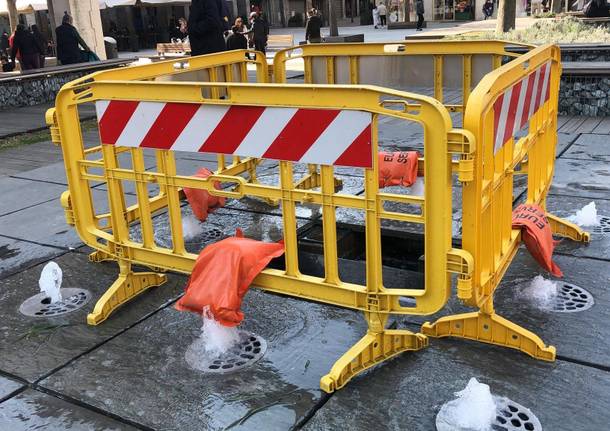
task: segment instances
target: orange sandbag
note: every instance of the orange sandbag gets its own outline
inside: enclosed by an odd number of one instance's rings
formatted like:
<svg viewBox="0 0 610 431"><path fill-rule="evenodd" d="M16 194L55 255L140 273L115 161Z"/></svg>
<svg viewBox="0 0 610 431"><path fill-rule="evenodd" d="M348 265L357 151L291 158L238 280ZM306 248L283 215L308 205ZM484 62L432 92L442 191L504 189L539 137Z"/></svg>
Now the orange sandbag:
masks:
<svg viewBox="0 0 610 431"><path fill-rule="evenodd" d="M556 242L553 240L551 228L544 211L537 205L520 204L513 212L512 217L512 224L513 228L522 228L522 239L530 253L541 266L552 274L558 277L563 277L562 270L552 261L552 256Z"/></svg>
<svg viewBox="0 0 610 431"><path fill-rule="evenodd" d="M218 322L226 326L236 326L242 321L244 316L240 309L243 297L254 279L268 264L273 258L281 256L284 252L284 242L274 243L269 243L243 238L242 232L238 229L235 237L227 238L204 248L197 258L194 268L186 288L185 295L176 303L176 310L203 313L204 308L209 306L209 310Z"/></svg>
<svg viewBox="0 0 610 431"><path fill-rule="evenodd" d="M183 188L185 195L194 215L202 222L206 220L209 212L212 212L214 209L225 206L225 197L212 196L207 190L188 188ZM194 176L200 178L206 178L213 174L212 172L205 168L200 168ZM220 191L221 188L220 183L216 181L213 186Z"/></svg>
<svg viewBox="0 0 610 431"><path fill-rule="evenodd" d="M379 172L379 187L382 188L389 186L394 186L399 185L407 187L412 185L416 181L417 175L418 160L419 154L415 151L407 152L379 152L378 156Z"/></svg>

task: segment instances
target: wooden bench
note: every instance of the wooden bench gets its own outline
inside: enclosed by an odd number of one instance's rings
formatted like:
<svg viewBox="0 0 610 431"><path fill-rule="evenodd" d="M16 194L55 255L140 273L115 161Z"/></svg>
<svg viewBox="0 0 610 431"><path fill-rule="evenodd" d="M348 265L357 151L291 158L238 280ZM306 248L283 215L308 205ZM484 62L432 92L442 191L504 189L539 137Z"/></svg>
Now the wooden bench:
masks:
<svg viewBox="0 0 610 431"><path fill-rule="evenodd" d="M294 46L294 35L269 35L267 42L267 49L272 50L279 50L290 47Z"/></svg>
<svg viewBox="0 0 610 431"><path fill-rule="evenodd" d="M156 46L157 52L160 57L165 57L166 54L175 55L188 55L191 51L189 43L178 42L180 43L158 43Z"/></svg>

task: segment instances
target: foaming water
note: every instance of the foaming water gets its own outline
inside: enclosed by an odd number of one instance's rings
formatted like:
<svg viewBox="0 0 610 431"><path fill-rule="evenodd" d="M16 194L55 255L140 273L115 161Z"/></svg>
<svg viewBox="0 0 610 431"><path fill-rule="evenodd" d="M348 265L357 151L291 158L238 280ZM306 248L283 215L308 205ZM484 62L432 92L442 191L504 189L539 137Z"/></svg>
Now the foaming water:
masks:
<svg viewBox="0 0 610 431"><path fill-rule="evenodd" d="M186 240L192 239L202 234L203 229L201 224L195 217L188 215L182 217L182 223L183 235Z"/></svg>
<svg viewBox="0 0 610 431"><path fill-rule="evenodd" d="M546 310L550 310L555 302L558 292L558 286L554 281L546 279L542 275L537 275L526 287L521 290L520 296L542 309Z"/></svg>
<svg viewBox="0 0 610 431"><path fill-rule="evenodd" d="M592 201L581 209L576 212L576 214L567 218L570 221L580 226L599 226L600 222L598 216L595 202Z"/></svg>
<svg viewBox="0 0 610 431"><path fill-rule="evenodd" d="M424 194L424 182L423 177L417 177L417 178L415 182L410 188L410 195L419 196L423 196Z"/></svg>
<svg viewBox="0 0 610 431"><path fill-rule="evenodd" d="M45 293L46 297L50 298L51 303L60 302L62 299L61 290L60 290L62 282L62 271L58 264L52 261L44 266L40 276L39 283L40 291Z"/></svg>
<svg viewBox="0 0 610 431"><path fill-rule="evenodd" d="M441 408L436 419L436 427L438 431L487 431L492 429L491 427L496 415L496 404L492 395L488 385L478 382L476 378L471 378L464 390L454 393L457 398L444 404Z"/></svg>
<svg viewBox="0 0 610 431"><path fill-rule="evenodd" d="M221 324L215 320L206 306L202 315L203 321L200 335L188 348L185 354L185 358L187 362L192 368L205 371L209 363L213 360L221 357L237 344L240 342L240 335L237 327L228 327Z"/></svg>

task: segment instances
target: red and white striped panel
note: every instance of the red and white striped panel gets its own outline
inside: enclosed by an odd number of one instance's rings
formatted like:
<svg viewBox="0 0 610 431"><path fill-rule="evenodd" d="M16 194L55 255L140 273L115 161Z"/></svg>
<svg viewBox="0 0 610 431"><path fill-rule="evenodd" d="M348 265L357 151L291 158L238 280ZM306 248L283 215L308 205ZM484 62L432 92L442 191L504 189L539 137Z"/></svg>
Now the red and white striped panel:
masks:
<svg viewBox="0 0 610 431"><path fill-rule="evenodd" d="M494 104L494 154L521 129L528 123L530 119L547 100L548 102L550 95L550 84L549 86L551 67L551 62L547 62L508 89L498 98Z"/></svg>
<svg viewBox="0 0 610 431"><path fill-rule="evenodd" d="M296 108L206 105L192 103L116 101L96 101L96 108L100 135L102 144L130 147L140 147L193 152L206 152L307 163L372 168L371 130L372 114L360 111L332 109L302 109Z"/></svg>

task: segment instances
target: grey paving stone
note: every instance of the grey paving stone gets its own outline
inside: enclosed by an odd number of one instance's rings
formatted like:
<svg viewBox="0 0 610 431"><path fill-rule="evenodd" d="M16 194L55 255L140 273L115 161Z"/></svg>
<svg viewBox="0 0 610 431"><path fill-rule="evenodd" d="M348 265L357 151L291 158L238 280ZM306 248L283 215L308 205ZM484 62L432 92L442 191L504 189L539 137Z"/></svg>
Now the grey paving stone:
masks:
<svg viewBox="0 0 610 431"><path fill-rule="evenodd" d="M454 392L464 389L471 376L489 385L493 394L507 397L531 410L540 420L544 430L562 430L585 431L606 429L610 416L607 406L610 399L610 375L606 372L566 362L544 363L510 352L486 345L450 340L431 340L431 346L417 353L406 353L354 380L332 397L305 426L305 430L397 430L428 431L436 429L435 422L436 415L444 403L455 398Z"/></svg>
<svg viewBox="0 0 610 431"><path fill-rule="evenodd" d="M23 387L22 384L14 380L1 376L0 377L0 400L4 399L17 390Z"/></svg>
<svg viewBox="0 0 610 431"><path fill-rule="evenodd" d="M550 192L552 194L564 196L567 195L586 198L598 198L607 199L610 195L610 169L607 162L564 159L560 158L555 161L555 173Z"/></svg>
<svg viewBox="0 0 610 431"><path fill-rule="evenodd" d="M30 389L0 404L0 429L15 431L50 430L97 431L108 431L137 430L135 428L84 408L55 397Z"/></svg>
<svg viewBox="0 0 610 431"><path fill-rule="evenodd" d="M585 160L610 161L610 140L608 135L587 134L581 134L569 149L563 154L562 158Z"/></svg>
<svg viewBox="0 0 610 431"><path fill-rule="evenodd" d="M44 246L0 236L0 278L3 278L27 267L35 264L55 257L61 254L65 253L65 251L57 248Z"/></svg>
<svg viewBox="0 0 610 431"><path fill-rule="evenodd" d="M49 164L37 168L19 172L11 175L14 178L32 180L42 182L49 182L63 185L67 185L66 173L63 161Z"/></svg>
<svg viewBox="0 0 610 431"><path fill-rule="evenodd" d="M28 180L12 178L0 178L0 194L3 198L0 202L0 217L6 214L28 207L58 198L65 189L65 187L55 184L36 182Z"/></svg>
<svg viewBox="0 0 610 431"><path fill-rule="evenodd" d="M534 332L547 344L556 346L558 355L580 361L596 364L603 367L610 367L610 346L605 341L610 335L610 330L605 323L607 311L610 304L610 292L607 287L610 276L610 262L575 258L568 256L555 255L553 259L563 271L564 277L560 280L551 276L538 265L523 247L510 266L495 294L494 304L498 314ZM573 313L561 313L539 309L531 297L525 296L523 292L537 275L559 282L564 281L584 288L594 296L595 304L591 309ZM442 316L472 311L474 309L463 306L455 297L455 292L446 307L440 312L431 316L408 316L405 320L415 322L433 321Z"/></svg>
<svg viewBox="0 0 610 431"><path fill-rule="evenodd" d="M131 301L112 315L109 319L99 326L90 326L86 324L86 315L93 310L95 303L117 278L118 266L114 263L96 264L88 262L87 256L80 253L69 253L54 260L63 270L63 287L83 288L92 292L92 299L85 307L74 312L54 317L32 318L19 313L19 307L23 301L39 292L38 281L44 264L41 264L0 281L0 309L3 310L0 325L0 370L4 371L31 381L36 380L75 357L102 343L180 294L183 290L185 278L172 274L166 284L158 288L153 288Z"/></svg>
<svg viewBox="0 0 610 431"><path fill-rule="evenodd" d="M566 239L561 241L555 248L556 253L566 254L578 257L589 257L610 260L610 233L596 233L594 227L583 227L584 230L589 232L591 236L591 240L589 244L584 244ZM603 216L610 217L610 200L586 198L577 198L568 196L550 195L547 199L547 210L552 213L560 217L566 218L573 215L583 207L593 201L596 205L598 216Z"/></svg>
<svg viewBox="0 0 610 431"><path fill-rule="evenodd" d="M201 320L196 314L179 312L171 308L165 309L43 381L41 385L80 399L95 406L101 406L121 416L158 429L198 429L215 430L224 429L249 413L255 413L236 429L287 430L301 419L320 398L319 378L328 372L335 360L364 334L364 320L355 312L264 293L252 289L245 297L243 309L246 317L241 327L262 336L269 344L264 358L246 368L229 374L208 374L192 370L185 361L184 354L187 348L200 333Z"/></svg>
<svg viewBox="0 0 610 431"><path fill-rule="evenodd" d="M556 149L556 155L562 154L569 146L573 144L573 142L581 135L577 134L557 133L558 139Z"/></svg>

